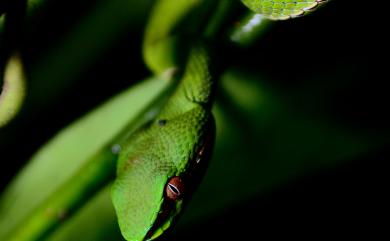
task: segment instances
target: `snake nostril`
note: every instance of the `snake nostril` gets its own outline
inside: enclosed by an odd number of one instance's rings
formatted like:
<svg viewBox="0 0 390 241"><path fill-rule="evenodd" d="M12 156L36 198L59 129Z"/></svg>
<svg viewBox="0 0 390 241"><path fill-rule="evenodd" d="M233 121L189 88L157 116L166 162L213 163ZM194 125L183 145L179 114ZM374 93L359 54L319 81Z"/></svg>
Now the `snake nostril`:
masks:
<svg viewBox="0 0 390 241"><path fill-rule="evenodd" d="M167 120L163 119L161 119L157 121L157 124L160 126L165 126L167 122Z"/></svg>

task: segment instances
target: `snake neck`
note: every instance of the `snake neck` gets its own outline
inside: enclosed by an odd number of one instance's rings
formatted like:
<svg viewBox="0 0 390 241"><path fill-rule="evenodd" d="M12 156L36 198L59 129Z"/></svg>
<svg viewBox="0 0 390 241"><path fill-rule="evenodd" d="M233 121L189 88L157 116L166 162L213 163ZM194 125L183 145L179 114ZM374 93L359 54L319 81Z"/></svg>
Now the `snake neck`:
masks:
<svg viewBox="0 0 390 241"><path fill-rule="evenodd" d="M214 89L214 82L211 75L209 65L210 67L210 60L206 49L202 45L197 45L191 49L189 54L187 63L184 70L181 80L172 96L170 98L161 113L161 115L166 116L181 114L199 106L208 110L211 108Z"/></svg>

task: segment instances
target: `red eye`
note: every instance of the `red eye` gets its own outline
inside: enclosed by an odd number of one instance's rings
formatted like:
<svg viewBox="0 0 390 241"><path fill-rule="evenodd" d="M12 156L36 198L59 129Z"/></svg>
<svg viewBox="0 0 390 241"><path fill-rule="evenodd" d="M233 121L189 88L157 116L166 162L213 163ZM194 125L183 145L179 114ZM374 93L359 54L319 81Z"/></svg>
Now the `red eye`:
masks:
<svg viewBox="0 0 390 241"><path fill-rule="evenodd" d="M174 201L182 197L183 196L184 188L184 184L180 178L181 177L176 176L174 177L172 177L168 182L166 186L166 194L167 198Z"/></svg>

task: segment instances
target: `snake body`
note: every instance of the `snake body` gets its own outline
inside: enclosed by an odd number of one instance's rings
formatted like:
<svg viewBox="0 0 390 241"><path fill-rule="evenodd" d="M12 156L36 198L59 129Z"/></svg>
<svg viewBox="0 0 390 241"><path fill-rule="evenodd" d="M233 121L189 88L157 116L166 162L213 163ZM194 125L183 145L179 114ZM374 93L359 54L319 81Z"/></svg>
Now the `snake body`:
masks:
<svg viewBox="0 0 390 241"><path fill-rule="evenodd" d="M211 77L208 71L208 59L204 49L194 48L191 52L187 66L181 83L176 91L154 122L149 124L134 135L124 146L119 158L117 169L117 178L112 190L112 196L122 233L127 240L142 240L146 237L156 237L169 227L182 208L183 202L194 187L192 183L200 177L208 160L214 137L214 121L211 114L210 96L212 87Z"/></svg>
<svg viewBox="0 0 390 241"><path fill-rule="evenodd" d="M245 5L253 11L262 14L263 16L272 20L283 20L303 16L303 15L312 11L319 6L326 2L328 0L241 0Z"/></svg>
<svg viewBox="0 0 390 241"><path fill-rule="evenodd" d="M199 39L183 44L183 36L176 30L190 19L191 12L211 6L214 1L200 0L159 0L156 4L146 31L144 43L144 58L146 63L155 74L170 73L175 69L181 74L176 74L174 78L179 78L180 82L177 88L155 120L134 133L122 147L117 166L117 177L112 189L112 199L118 218L120 229L126 240L136 241L153 239L159 236L170 227L180 213L186 201L199 182L207 164L213 145L215 133L214 120L211 111L215 78L212 74L208 52L204 44ZM318 0L241 0L246 6L270 19L285 19L300 16L317 6L324 1Z"/></svg>

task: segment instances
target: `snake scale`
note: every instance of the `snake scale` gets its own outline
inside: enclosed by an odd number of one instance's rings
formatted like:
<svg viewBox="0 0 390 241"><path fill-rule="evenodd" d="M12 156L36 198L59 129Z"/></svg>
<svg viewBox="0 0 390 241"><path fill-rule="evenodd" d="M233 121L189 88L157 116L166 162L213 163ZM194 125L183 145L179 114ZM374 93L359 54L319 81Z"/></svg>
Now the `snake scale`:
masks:
<svg viewBox="0 0 390 241"><path fill-rule="evenodd" d="M153 122L148 124L132 135L122 148L117 167L117 177L112 189L112 198L118 218L121 231L126 240L150 240L159 236L175 222L183 207L198 184L206 168L212 150L215 133L214 121L211 111L214 92L215 78L212 73L208 48L202 43L201 32L189 34L192 38L188 38L178 30L185 24L192 24L191 29L201 29L201 25L194 24L189 19L203 19L191 13L204 14L203 9L211 7L210 1L202 0L158 0L154 9L147 27L144 42L144 58L146 63L155 74L164 74L180 80L176 90ZM325 0L241 0L249 9L271 20L282 20L302 16L323 4Z"/></svg>

